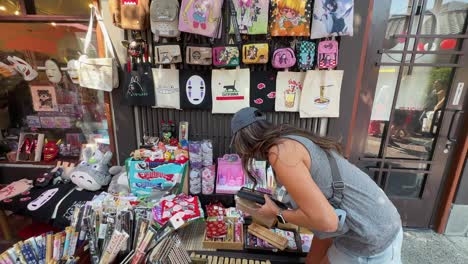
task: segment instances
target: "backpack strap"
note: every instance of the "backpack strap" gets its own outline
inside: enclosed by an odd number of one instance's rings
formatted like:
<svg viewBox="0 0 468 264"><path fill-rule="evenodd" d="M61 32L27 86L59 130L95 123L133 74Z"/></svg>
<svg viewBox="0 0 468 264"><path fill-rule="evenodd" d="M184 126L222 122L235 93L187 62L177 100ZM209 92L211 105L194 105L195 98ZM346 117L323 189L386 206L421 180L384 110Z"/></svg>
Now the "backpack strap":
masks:
<svg viewBox="0 0 468 264"><path fill-rule="evenodd" d="M332 177L332 191L333 189L332 197L328 200L332 206L336 209L340 208L340 206L344 197L344 193L345 185L343 181L337 165L336 160L328 151L325 151L330 165Z"/></svg>

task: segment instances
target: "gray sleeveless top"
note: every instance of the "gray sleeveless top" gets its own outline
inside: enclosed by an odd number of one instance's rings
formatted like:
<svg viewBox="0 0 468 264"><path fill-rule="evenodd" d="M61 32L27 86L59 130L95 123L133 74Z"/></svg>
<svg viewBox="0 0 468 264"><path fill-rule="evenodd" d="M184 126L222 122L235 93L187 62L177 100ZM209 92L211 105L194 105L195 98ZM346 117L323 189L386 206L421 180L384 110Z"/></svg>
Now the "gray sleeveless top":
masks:
<svg viewBox="0 0 468 264"><path fill-rule="evenodd" d="M343 181L345 185L344 196L340 208L347 212L345 223L345 227L338 231L338 236L336 236L334 242L337 248L353 255L362 256L371 256L380 253L391 244L399 231L401 227L401 220L398 211L379 186L366 174L337 153L333 152L332 155L335 159ZM331 171L327 155L322 149L310 140L301 136L289 135L285 137L296 141L302 144L309 152L311 159L311 165L310 172L313 179L327 199L331 198L333 192L331 187L332 183ZM295 203L288 195L286 200L290 199L293 208L298 208ZM324 234L320 232L313 232L320 238Z"/></svg>

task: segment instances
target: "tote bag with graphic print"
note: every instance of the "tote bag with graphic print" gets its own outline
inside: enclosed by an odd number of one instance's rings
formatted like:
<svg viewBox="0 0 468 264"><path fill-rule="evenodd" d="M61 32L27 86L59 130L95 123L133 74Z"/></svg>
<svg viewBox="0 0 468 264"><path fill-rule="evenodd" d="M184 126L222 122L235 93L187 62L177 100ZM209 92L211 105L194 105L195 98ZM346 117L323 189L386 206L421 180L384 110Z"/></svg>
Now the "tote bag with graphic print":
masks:
<svg viewBox="0 0 468 264"><path fill-rule="evenodd" d="M205 71L189 70L183 69L185 70L180 70L180 77L179 75L180 83L180 102L182 110L191 109L196 109L211 110L212 106L211 78L211 71Z"/></svg>
<svg viewBox="0 0 468 264"><path fill-rule="evenodd" d="M259 34L267 34L268 27L269 7L269 0L231 0L234 4L237 16L237 23L239 28L239 32L242 34L256 35ZM231 25L230 33L233 34L234 32L233 26Z"/></svg>
<svg viewBox="0 0 468 264"><path fill-rule="evenodd" d="M180 109L180 102L179 75L179 70L175 69L174 65L171 65L171 69L164 69L161 67L152 69L153 75L155 92L156 102L155 108L165 108Z"/></svg>
<svg viewBox="0 0 468 264"><path fill-rule="evenodd" d="M270 24L270 30L271 36L310 36L311 7L312 0L272 0L272 8Z"/></svg>
<svg viewBox="0 0 468 264"><path fill-rule="evenodd" d="M352 36L353 34L354 0L315 0L311 31L311 39L316 39L334 36Z"/></svg>
<svg viewBox="0 0 468 264"><path fill-rule="evenodd" d="M339 117L340 95L343 76L344 71L337 70L335 71L308 71L304 82L304 86L300 103L300 118L326 117Z"/></svg>
<svg viewBox="0 0 468 264"><path fill-rule="evenodd" d="M250 74L250 70L237 68L238 69L226 70L212 70L212 80L211 84L212 88L212 96L213 106L212 113L221 113L228 114L235 113L242 108L249 107Z"/></svg>
<svg viewBox="0 0 468 264"><path fill-rule="evenodd" d="M125 73L124 92L124 97L122 103L126 105L151 106L155 105L154 85L152 72L150 63L141 63L136 65L136 69L132 69L131 73Z"/></svg>
<svg viewBox="0 0 468 264"><path fill-rule="evenodd" d="M280 112L298 112L301 95L301 91L303 88L303 84L306 72L278 72L276 83L276 92L275 111Z"/></svg>
<svg viewBox="0 0 468 264"><path fill-rule="evenodd" d="M250 106L255 107L264 112L273 112L275 109L276 87L276 77L277 73L274 71L252 71L250 78Z"/></svg>

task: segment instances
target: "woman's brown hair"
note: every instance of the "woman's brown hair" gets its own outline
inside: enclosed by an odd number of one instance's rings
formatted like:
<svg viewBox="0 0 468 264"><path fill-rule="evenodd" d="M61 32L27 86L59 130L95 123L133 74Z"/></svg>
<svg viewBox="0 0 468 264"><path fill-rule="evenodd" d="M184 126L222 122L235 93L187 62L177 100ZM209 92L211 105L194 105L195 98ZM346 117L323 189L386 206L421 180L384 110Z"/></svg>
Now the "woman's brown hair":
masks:
<svg viewBox="0 0 468 264"><path fill-rule="evenodd" d="M335 151L341 154L341 148L339 144L332 140L327 138L317 136L310 132L288 125L283 124L277 126L265 120L260 120L240 130L234 135L233 141L233 145L236 151L240 156L242 160L242 165L248 176L256 185L257 181L256 176L252 174L252 163L254 159L259 160L268 160L269 151L273 147L278 145L284 136L291 135L301 136L309 139L325 151Z"/></svg>

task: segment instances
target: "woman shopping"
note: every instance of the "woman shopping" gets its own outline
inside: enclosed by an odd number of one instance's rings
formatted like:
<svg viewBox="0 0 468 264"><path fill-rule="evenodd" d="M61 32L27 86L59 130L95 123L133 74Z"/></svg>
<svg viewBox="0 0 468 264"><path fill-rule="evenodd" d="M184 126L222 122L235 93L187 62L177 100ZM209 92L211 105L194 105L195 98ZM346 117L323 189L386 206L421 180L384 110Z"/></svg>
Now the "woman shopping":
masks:
<svg viewBox="0 0 468 264"><path fill-rule="evenodd" d="M397 210L385 194L369 176L340 155L340 148L338 144L328 139L318 137L309 132L284 125L276 126L266 120L266 116L255 108L244 108L235 114L231 122L233 136L232 143L236 151L241 157L244 168L250 179L256 182L255 176L249 172L253 159L268 160L274 169L276 180L288 193L287 198L293 209L282 210L266 196L266 202L258 211L262 216L276 218L281 222L288 222L311 230L320 239L326 239L319 243L313 242L311 251L307 259L307 263L353 264L360 263L400 264L403 235L400 216Z"/></svg>

